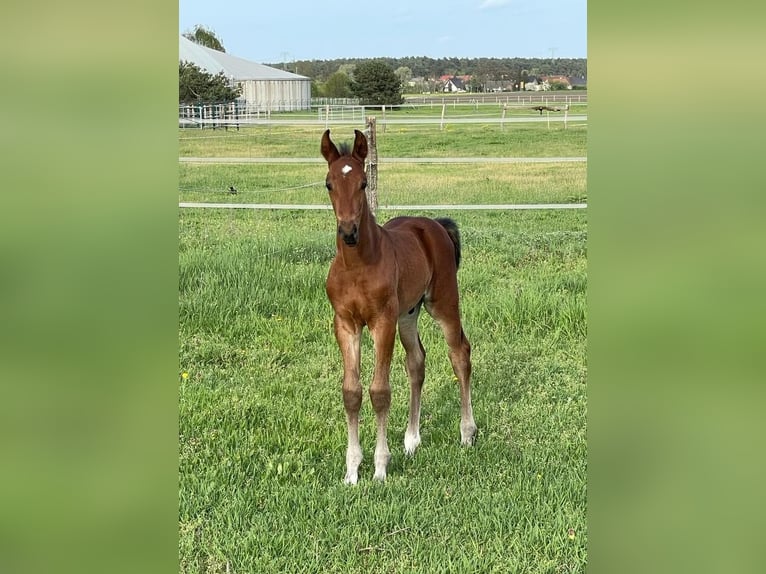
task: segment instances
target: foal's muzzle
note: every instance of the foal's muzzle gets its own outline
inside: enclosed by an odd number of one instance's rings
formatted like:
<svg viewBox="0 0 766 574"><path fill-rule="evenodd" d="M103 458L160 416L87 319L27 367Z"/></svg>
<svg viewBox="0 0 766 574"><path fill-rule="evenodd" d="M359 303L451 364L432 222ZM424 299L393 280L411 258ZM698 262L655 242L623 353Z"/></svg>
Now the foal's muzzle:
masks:
<svg viewBox="0 0 766 574"><path fill-rule="evenodd" d="M342 222L338 224L338 234L345 244L349 246L355 246L358 241L358 225L354 223Z"/></svg>

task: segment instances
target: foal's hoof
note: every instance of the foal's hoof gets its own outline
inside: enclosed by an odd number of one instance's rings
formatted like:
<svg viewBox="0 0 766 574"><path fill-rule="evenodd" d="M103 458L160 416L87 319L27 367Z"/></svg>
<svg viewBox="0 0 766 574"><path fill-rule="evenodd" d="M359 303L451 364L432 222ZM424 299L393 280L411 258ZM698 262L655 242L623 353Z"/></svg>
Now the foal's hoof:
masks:
<svg viewBox="0 0 766 574"><path fill-rule="evenodd" d="M376 448L375 459L375 472L373 478L375 480L384 482L387 475L387 468L391 458L390 452L388 451L388 447L385 450L377 451Z"/></svg>
<svg viewBox="0 0 766 574"><path fill-rule="evenodd" d="M386 477L387 475L385 470L381 471L376 471L373 477L373 480L377 481L384 482L386 481Z"/></svg>
<svg viewBox="0 0 766 574"><path fill-rule="evenodd" d="M405 433L404 442L404 446L405 452L408 456L412 456L415 452L419 445L421 441L419 434L412 434L412 435Z"/></svg>
<svg viewBox="0 0 766 574"><path fill-rule="evenodd" d="M344 484L349 485L356 485L358 481L358 474L356 473L347 473L344 479Z"/></svg>
<svg viewBox="0 0 766 574"><path fill-rule="evenodd" d="M475 442L477 431L477 426L473 423L465 425L461 425L461 444L465 446L472 446Z"/></svg>

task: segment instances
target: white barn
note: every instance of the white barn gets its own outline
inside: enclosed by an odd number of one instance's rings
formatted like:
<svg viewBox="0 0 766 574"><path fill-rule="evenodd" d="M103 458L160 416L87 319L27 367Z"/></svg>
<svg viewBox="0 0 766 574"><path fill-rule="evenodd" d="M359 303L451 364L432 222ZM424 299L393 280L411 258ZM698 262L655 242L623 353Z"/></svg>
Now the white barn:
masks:
<svg viewBox="0 0 766 574"><path fill-rule="evenodd" d="M179 34L179 62L191 62L207 72L214 74L221 72L231 80L233 84L241 87L241 99L250 111L285 111L309 109L311 100L311 80L307 77L274 68L240 58L199 45Z"/></svg>

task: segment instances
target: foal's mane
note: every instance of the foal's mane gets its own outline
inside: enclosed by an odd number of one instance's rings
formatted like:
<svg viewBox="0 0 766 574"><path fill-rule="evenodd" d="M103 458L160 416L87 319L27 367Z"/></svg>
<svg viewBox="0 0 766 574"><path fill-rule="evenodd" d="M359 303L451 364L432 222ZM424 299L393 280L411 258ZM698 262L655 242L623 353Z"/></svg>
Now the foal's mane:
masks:
<svg viewBox="0 0 766 574"><path fill-rule="evenodd" d="M341 156L347 156L351 155L352 149L351 145L347 142L341 142L338 146L338 150Z"/></svg>

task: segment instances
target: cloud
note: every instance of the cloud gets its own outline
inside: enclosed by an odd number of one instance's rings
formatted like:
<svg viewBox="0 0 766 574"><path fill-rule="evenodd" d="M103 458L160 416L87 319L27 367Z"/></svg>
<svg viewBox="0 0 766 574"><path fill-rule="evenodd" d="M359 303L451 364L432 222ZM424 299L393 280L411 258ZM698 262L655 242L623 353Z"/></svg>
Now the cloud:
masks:
<svg viewBox="0 0 766 574"><path fill-rule="evenodd" d="M483 0L479 7L481 9L495 8L509 4L512 0Z"/></svg>

